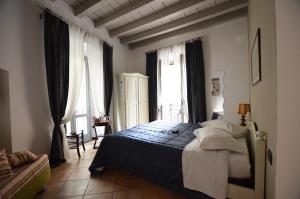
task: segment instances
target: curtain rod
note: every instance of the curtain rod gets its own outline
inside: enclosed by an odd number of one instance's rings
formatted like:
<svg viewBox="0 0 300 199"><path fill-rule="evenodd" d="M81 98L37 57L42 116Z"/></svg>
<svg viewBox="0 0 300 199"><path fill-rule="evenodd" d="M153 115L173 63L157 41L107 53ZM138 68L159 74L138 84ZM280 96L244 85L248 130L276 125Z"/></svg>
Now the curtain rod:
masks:
<svg viewBox="0 0 300 199"><path fill-rule="evenodd" d="M155 49L150 51L145 52L146 54L154 52L158 50L159 49Z"/></svg>
<svg viewBox="0 0 300 199"><path fill-rule="evenodd" d="M71 22L67 19L66 19L63 17L54 12L48 8L46 8L35 1L32 1L33 5L42 10L42 12L39 16L41 20L42 19L44 18L44 14L47 12L48 12L61 20L70 25L73 25L78 27L84 30L86 33L96 36L95 34L90 31L86 30L86 29L81 27L76 24ZM113 45L109 43L101 38L100 38L103 42L112 47L113 47Z"/></svg>
<svg viewBox="0 0 300 199"><path fill-rule="evenodd" d="M154 52L159 50L160 49L170 47L172 46L164 46L158 49L155 49L145 52L145 54ZM189 42L198 41L196 40L201 40L201 37L198 37L196 38L184 41L185 43ZM174 45L178 44L177 42L176 44L172 44Z"/></svg>
<svg viewBox="0 0 300 199"><path fill-rule="evenodd" d="M197 37L199 38L195 38L190 40L184 41L187 42L192 42L196 41L201 40L201 37Z"/></svg>

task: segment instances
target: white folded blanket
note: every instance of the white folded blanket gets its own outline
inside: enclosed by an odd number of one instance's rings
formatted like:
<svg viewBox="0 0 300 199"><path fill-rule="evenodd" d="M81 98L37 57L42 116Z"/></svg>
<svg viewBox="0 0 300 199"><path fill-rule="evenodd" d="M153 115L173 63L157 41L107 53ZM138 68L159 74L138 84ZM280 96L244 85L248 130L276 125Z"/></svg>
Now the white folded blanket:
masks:
<svg viewBox="0 0 300 199"><path fill-rule="evenodd" d="M184 187L188 189L198 191L206 194L217 199L222 199L226 198L227 190L228 173L228 169L229 151L225 150L202 150L199 146L200 144L198 139L195 139L186 146L183 151L182 157L182 161L183 179Z"/></svg>

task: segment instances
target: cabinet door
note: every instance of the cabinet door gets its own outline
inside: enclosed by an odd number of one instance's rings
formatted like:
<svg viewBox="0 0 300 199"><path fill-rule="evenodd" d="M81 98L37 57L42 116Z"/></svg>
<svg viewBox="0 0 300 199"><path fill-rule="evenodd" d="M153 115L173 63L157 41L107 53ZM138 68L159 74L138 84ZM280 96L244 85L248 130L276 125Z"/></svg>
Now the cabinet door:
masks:
<svg viewBox="0 0 300 199"><path fill-rule="evenodd" d="M149 112L148 95L148 79L146 78L139 78L139 124L149 123Z"/></svg>
<svg viewBox="0 0 300 199"><path fill-rule="evenodd" d="M126 88L125 95L125 103L126 109L125 107L126 117L126 128L130 128L138 124L139 120L138 122L138 79L135 77L125 77L125 90Z"/></svg>

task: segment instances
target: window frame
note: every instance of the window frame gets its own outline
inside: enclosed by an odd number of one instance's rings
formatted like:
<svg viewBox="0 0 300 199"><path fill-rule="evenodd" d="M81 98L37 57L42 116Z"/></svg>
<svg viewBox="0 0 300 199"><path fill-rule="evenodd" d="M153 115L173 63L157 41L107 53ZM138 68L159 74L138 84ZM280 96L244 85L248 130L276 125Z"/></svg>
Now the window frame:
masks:
<svg viewBox="0 0 300 199"><path fill-rule="evenodd" d="M161 97L162 91L162 63L161 59L158 59L158 81L159 79L158 83L157 88L158 86L158 94L159 98ZM186 120L189 118L185 118L185 114L183 110L183 94L181 91L181 101L180 106L181 104L180 112L181 122L187 122ZM185 55L181 54L180 55L180 74L181 72L180 79L180 88L182 92L182 86L183 78L182 80L183 67L183 63L184 60L183 57ZM158 118L162 120L163 118L163 104L161 101L158 107ZM158 99L160 100L162 99ZM187 109L186 111L188 111Z"/></svg>
<svg viewBox="0 0 300 199"><path fill-rule="evenodd" d="M75 131L76 131L76 120L77 118L86 117L87 119L87 131L88 132L84 133L84 140L86 141L90 141L92 136L91 135L91 127L90 123L91 119L90 104L89 95L90 97L90 87L89 76L89 72L88 61L87 56L84 56L84 68L85 72L86 90L86 113L84 114L80 114L76 115L75 113L73 114L71 120L69 121L70 123L70 128L71 126L70 132ZM79 133L81 132L76 132Z"/></svg>

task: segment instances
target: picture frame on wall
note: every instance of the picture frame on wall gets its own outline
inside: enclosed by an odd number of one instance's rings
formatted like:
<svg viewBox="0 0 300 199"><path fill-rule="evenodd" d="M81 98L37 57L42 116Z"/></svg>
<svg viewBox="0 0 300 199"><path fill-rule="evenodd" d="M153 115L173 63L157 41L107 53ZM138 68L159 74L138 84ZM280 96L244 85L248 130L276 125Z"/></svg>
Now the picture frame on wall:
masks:
<svg viewBox="0 0 300 199"><path fill-rule="evenodd" d="M258 29L256 34L254 42L251 53L251 75L252 87L261 81L261 38L260 29Z"/></svg>

